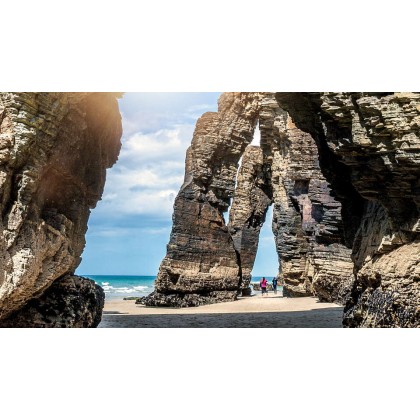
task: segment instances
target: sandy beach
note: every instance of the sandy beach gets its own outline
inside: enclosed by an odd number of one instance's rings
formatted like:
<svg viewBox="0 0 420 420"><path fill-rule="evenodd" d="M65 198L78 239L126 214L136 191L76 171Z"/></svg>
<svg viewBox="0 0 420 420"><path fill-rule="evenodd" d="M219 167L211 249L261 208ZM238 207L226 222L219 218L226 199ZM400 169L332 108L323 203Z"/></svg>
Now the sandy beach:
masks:
<svg viewBox="0 0 420 420"><path fill-rule="evenodd" d="M192 308L147 308L129 300L125 301L121 299L110 300L105 303L102 321L98 327L102 328L206 328L335 328L341 328L341 324L343 308L335 304L318 302L317 298L310 297L298 298L285 298L270 293L266 298L259 295L241 298L234 302L221 303Z"/></svg>

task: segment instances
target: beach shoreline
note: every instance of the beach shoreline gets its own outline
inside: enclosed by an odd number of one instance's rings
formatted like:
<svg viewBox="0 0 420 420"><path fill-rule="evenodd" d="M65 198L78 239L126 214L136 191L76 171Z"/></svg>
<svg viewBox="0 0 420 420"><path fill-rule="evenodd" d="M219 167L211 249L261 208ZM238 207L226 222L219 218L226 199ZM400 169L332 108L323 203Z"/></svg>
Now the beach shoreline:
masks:
<svg viewBox="0 0 420 420"><path fill-rule="evenodd" d="M220 328L341 328L343 307L337 304L320 302L315 297L285 298L278 294L270 293L264 297L259 294L248 297L240 297L237 301L220 303L188 308L159 308L137 305L134 300L113 299L105 302L102 320L98 327L103 328L195 328L199 327Z"/></svg>

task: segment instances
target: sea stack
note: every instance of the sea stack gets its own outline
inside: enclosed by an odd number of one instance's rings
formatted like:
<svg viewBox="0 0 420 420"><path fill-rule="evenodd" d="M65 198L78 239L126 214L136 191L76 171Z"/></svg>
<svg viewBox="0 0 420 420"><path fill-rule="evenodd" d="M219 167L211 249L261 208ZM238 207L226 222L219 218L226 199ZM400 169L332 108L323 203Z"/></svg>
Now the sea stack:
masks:
<svg viewBox="0 0 420 420"><path fill-rule="evenodd" d="M344 326L418 326L420 318L420 266L419 262L420 204L420 95L412 93L260 93L226 93L220 96L218 113L206 114L198 121L192 144L187 154L185 182L175 202L174 222L167 255L161 265L154 294L143 300L148 305L190 306L234 299L241 293L247 293L250 276L258 244L258 236L269 204L274 205L272 226L279 258L279 271L283 278L285 295L289 297L315 295L321 300L345 303ZM249 147L257 123L261 131L261 145ZM227 212L231 203L230 217Z"/></svg>
<svg viewBox="0 0 420 420"><path fill-rule="evenodd" d="M192 306L235 299L241 283L240 261L227 225L224 215L228 210L234 192L238 163L247 145L251 143L258 116L259 93L226 93L219 98L219 113L205 113L197 122L191 145L187 152L186 161L185 180L175 200L172 232L166 255L161 265L155 286L155 292L143 301L149 305L180 306Z"/></svg>
<svg viewBox="0 0 420 420"><path fill-rule="evenodd" d="M204 114L197 122L191 145L186 154L185 180L175 200L172 230L166 254L160 266L154 293L142 300L146 305L185 307L233 300L247 294L261 230L269 205L273 206L272 232L274 236L285 297L316 296L322 301L345 303L344 327L419 327L420 317L420 95L412 93L288 93L253 92L221 94L218 112ZM104 300L103 290L92 281L74 275L84 247L89 214L103 194L106 169L114 164L120 151L121 119L115 93L0 93L0 326L77 327L95 327L100 322ZM260 145L251 145L257 124L261 133Z"/></svg>
<svg viewBox="0 0 420 420"><path fill-rule="evenodd" d="M248 294L251 273L257 250L259 233L270 205L274 204L273 232L279 257L279 271L284 281L284 291L287 296L307 296L318 295L321 300L343 302L349 294L354 279L350 245L346 243L341 218L341 206L320 168L317 144L312 136L296 127L288 113L281 108L274 93L224 93L219 100L218 113L206 114L198 120L191 147L187 153L185 182L175 202L174 223L167 254L161 265L154 293L142 301L149 305L193 306L206 303L236 299L239 293ZM257 123L261 132L260 146L250 146Z"/></svg>

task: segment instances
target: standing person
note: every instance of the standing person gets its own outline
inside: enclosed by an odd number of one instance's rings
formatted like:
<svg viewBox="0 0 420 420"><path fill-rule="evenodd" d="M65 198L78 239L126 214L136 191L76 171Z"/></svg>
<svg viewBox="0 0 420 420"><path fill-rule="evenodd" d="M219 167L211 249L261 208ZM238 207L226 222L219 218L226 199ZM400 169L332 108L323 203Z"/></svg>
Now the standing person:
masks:
<svg viewBox="0 0 420 420"><path fill-rule="evenodd" d="M278 282L277 277L274 277L272 281L273 288L274 294L277 294L277 286Z"/></svg>
<svg viewBox="0 0 420 420"><path fill-rule="evenodd" d="M262 295L263 297L265 293L266 295L267 293L267 280L263 277L260 282L261 289Z"/></svg>

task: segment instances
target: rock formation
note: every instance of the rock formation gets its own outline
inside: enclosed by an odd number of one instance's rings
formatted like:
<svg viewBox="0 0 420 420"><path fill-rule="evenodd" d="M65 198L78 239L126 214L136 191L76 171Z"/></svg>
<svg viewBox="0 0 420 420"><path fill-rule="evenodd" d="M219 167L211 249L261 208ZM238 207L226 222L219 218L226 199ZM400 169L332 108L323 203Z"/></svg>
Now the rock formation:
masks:
<svg viewBox="0 0 420 420"><path fill-rule="evenodd" d="M257 251L260 231L264 223L268 207L272 204L272 193L266 171L264 171L264 156L261 147L249 145L246 149L243 155L242 160L237 179L237 186L235 190L232 206L229 215L229 232L233 240L235 248L239 256L241 269L242 278L241 291L242 295L247 295L251 294L251 290L249 286L251 281L251 273L254 263Z"/></svg>
<svg viewBox="0 0 420 420"><path fill-rule="evenodd" d="M320 170L317 146L312 136L297 128L290 116L279 105L274 95L266 93L262 98L259 119L261 134L261 146L265 156L267 176L270 179L274 205L273 218L273 230L280 262L280 277L284 282L283 294L291 297L316 295L322 300L343 302L353 282L352 265L350 257L351 251L345 244L341 216L341 204L334 197L334 193Z"/></svg>
<svg viewBox="0 0 420 420"><path fill-rule="evenodd" d="M250 277L258 245L259 233L270 204L274 206L272 226L279 258L279 272L287 296L317 295L321 300L345 302L344 326L420 326L420 94L362 93L225 93L219 98L219 112L204 114L198 121L186 159L185 181L175 201L172 231L166 257L161 264L154 293L141 301L149 305L189 306L236 299L239 293L249 293ZM83 250L89 214L101 196L105 180L105 170L116 161L120 148L121 122L115 94L85 93L1 93L0 101L0 326L95 326L99 323L104 300L103 291L91 281L73 275ZM250 146L257 123L261 131L261 146Z"/></svg>
<svg viewBox="0 0 420 420"><path fill-rule="evenodd" d="M1 322L1 327L14 327L27 328L38 327L42 328L49 327L97 327L101 320L105 297L103 289L96 285L94 281L84 278L76 276L67 275L54 281L50 287L39 297L33 298L20 309Z"/></svg>
<svg viewBox="0 0 420 420"><path fill-rule="evenodd" d="M241 291L247 291L258 242L259 232L269 205L274 204L273 227L286 296L317 295L321 300L346 302L344 326L418 326L420 314L420 267L419 263L420 201L420 94L358 93L244 93L221 95L218 114L206 114L198 122L192 145L187 156L186 181L175 203L174 224L167 255L162 263L157 282L158 296L150 297L147 304L192 305L233 298ZM258 121L261 131L261 145L246 148ZM223 216L233 198L228 226ZM243 154L242 164L235 184L237 165Z"/></svg>
<svg viewBox="0 0 420 420"><path fill-rule="evenodd" d="M142 301L148 305L164 305L187 306L235 299L239 292L248 295L252 269L257 251L259 234L269 206L274 203L273 231L276 239L285 291L290 297L317 294L322 300L335 301L343 300L353 281L349 247L345 245L341 219L341 204L332 197L332 192L319 167L317 148L314 138L296 127L288 115L279 105L274 95L269 93L226 93L220 97L218 113L206 113L197 123L192 144L187 154L185 182L175 201L172 232L167 254L160 267L155 293ZM261 146L249 146L258 121L261 129ZM231 199L233 199L228 225L223 215L228 209ZM242 156L242 163L238 172L238 164Z"/></svg>
<svg viewBox="0 0 420 420"><path fill-rule="evenodd" d="M0 324L12 326L15 320L17 325L30 325L31 317L38 327L45 320L47 326L94 326L100 319L103 303L103 294L89 280L71 276L79 263L85 243L85 235L90 211L101 197L105 180L105 170L116 161L120 149L121 121L115 94L103 93L1 93L0 98L0 206L1 210L0 241ZM74 296L79 296L80 302L75 304ZM62 289L63 298L58 298ZM87 299L83 303L82 294Z"/></svg>
<svg viewBox="0 0 420 420"><path fill-rule="evenodd" d="M327 93L303 94L276 94L279 104L288 111L296 126L313 137L318 146L321 168L342 206L342 216L346 240L353 248L352 258L354 263L355 281L345 309L344 326L370 327L393 326L407 327L420 325L420 245L420 95L411 93Z"/></svg>
<svg viewBox="0 0 420 420"><path fill-rule="evenodd" d="M173 219L174 223L166 256L162 262L155 285L155 292L142 302L151 305L191 306L202 304L235 299L241 282L240 261L222 214L227 211L234 191L238 163L247 145L251 142L257 120L258 102L258 94L232 93L222 95L219 101L219 112L205 114L198 120L191 145L187 152L186 163L185 181L175 201Z"/></svg>

